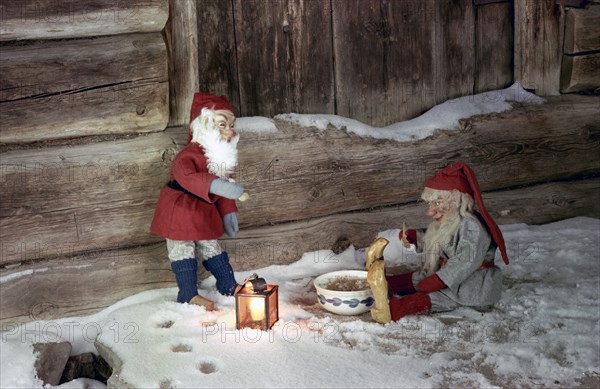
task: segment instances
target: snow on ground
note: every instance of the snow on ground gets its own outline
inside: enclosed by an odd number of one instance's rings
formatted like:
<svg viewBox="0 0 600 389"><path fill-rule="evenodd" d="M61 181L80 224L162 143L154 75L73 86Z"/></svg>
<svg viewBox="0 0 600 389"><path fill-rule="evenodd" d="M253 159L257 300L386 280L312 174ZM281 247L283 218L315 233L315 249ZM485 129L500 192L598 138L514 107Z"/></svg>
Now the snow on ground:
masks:
<svg viewBox="0 0 600 389"><path fill-rule="evenodd" d="M336 128L345 129L360 136L372 137L378 139L387 139L399 141L414 141L429 137L437 130L454 130L459 128L459 120L477 115L501 112L512 109L510 101L532 104L540 104L545 101L536 95L526 91L518 82L505 89L490 91L470 96L455 98L435 106L420 116L410 120L399 122L383 128L372 127L356 120L335 115L315 114L297 114L293 113L277 115L275 119L292 122L302 126L313 126L324 131L330 124Z"/></svg>
<svg viewBox="0 0 600 389"><path fill-rule="evenodd" d="M92 316L29 323L2 332L0 384L2 388L41 388L34 372L33 342L71 341L74 346L73 354L94 350L94 340L110 345L123 361L122 379L139 388L289 387L334 388L393 387L397 388L472 387L597 387L599 382L600 350L599 344L600 220L581 217L539 226L517 224L501 226L512 262L508 267L497 260L505 275L503 299L492 309L483 313L466 307L450 312L402 318L399 322L381 325L371 321L368 313L357 317L328 314L319 307L312 282L315 276L338 269L357 269L353 246L339 256L327 251L306 253L296 262L286 266L275 265L255 270L260 276L280 286L280 320L271 331L235 330L234 299L216 294L212 277L201 284L201 293L217 302L217 311L207 313L203 308L175 303L176 288L152 290L127 298ZM386 265L407 265L405 259L397 257L386 251ZM60 388L84 388L91 384L88 379L65 384ZM239 282L252 272L238 272L236 276Z"/></svg>

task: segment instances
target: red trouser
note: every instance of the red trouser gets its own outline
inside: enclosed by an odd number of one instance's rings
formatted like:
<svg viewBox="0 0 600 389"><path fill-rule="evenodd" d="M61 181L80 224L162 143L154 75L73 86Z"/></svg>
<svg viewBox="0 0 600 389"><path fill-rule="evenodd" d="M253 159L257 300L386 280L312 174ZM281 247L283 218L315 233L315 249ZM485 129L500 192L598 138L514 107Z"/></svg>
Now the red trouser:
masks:
<svg viewBox="0 0 600 389"><path fill-rule="evenodd" d="M403 317L409 315L428 312L431 308L431 300L427 293L417 293L412 280L413 272L396 275L386 276L390 293L390 301L389 303L391 316L393 321L397 321ZM403 295L403 297L395 296L397 295Z"/></svg>
<svg viewBox="0 0 600 389"><path fill-rule="evenodd" d="M431 310L431 300L428 294L419 292L406 296L400 297L392 296L389 303L391 316L393 321L396 321L407 315L412 315L427 312Z"/></svg>

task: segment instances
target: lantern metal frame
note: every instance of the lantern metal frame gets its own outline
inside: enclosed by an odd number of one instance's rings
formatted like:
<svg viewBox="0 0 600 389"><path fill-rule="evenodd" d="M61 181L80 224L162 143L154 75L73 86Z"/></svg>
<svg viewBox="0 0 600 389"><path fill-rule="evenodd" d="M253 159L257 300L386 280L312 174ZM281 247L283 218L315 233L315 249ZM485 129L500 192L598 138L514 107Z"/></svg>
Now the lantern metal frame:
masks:
<svg viewBox="0 0 600 389"><path fill-rule="evenodd" d="M244 328L259 329L265 331L269 330L279 319L278 306L278 285L267 284L263 278L258 277L257 273L246 279L239 290L234 294L236 309L236 329L240 330ZM252 303L258 301L263 301L259 304L260 310L251 312L252 309L256 310L256 307L252 307ZM254 315L260 316L258 318L252 317Z"/></svg>

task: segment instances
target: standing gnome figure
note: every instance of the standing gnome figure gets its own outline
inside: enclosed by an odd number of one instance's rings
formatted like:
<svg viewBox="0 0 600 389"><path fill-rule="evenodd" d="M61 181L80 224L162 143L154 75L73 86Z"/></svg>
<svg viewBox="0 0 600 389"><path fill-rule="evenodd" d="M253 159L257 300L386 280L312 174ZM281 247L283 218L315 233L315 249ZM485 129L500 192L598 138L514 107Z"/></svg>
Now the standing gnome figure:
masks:
<svg viewBox="0 0 600 389"><path fill-rule="evenodd" d="M402 230L393 243L400 248L403 255L409 253L407 246L415 245L417 252L424 252L424 263L420 271L396 275L385 275L384 264L385 248L391 242L383 238L378 239L367 249L366 266L368 273L368 280L375 298L375 305L371 312L373 319L381 323L398 320L404 316L432 311L447 311L461 306L488 307L496 303L501 298L502 280L501 270L494 263L496 248L500 251L504 263L509 264L502 232L485 208L476 176L469 166L463 163L456 163L443 169L427 181L421 197L429 205L425 214L433 219L426 231L416 230ZM475 203L478 211L474 210Z"/></svg>
<svg viewBox="0 0 600 389"><path fill-rule="evenodd" d="M240 198L244 193L243 187L230 179L237 164L237 145L239 137L235 130L235 118L232 106L225 97L195 93L191 109L188 144L173 160L168 184L161 190L150 231L166 239L168 254L178 287L177 302L204 306L208 310L214 310L214 303L198 294L198 260L202 260L203 266L215 276L217 290L223 295L231 296L235 292L237 285L227 252L223 251L217 240L225 232L233 238L238 230L236 199Z"/></svg>

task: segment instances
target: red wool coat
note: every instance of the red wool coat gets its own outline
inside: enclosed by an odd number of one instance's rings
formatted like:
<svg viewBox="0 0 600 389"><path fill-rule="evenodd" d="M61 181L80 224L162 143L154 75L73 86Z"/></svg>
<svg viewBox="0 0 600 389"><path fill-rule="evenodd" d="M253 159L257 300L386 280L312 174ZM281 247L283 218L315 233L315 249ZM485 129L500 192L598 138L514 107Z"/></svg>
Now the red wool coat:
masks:
<svg viewBox="0 0 600 389"><path fill-rule="evenodd" d="M217 176L208 172L207 166L208 162L203 150L197 143L191 143L174 158L170 174L170 181L176 181L182 187L193 195L167 186L161 190L151 226L150 231L160 236L174 240L216 240L224 234L222 215L238 211L234 200L209 193L210 184Z"/></svg>

